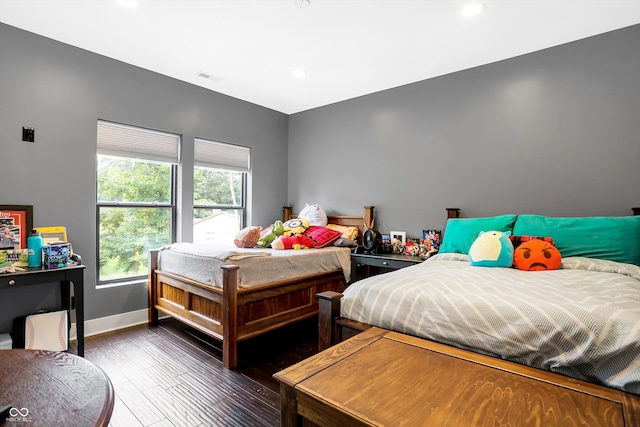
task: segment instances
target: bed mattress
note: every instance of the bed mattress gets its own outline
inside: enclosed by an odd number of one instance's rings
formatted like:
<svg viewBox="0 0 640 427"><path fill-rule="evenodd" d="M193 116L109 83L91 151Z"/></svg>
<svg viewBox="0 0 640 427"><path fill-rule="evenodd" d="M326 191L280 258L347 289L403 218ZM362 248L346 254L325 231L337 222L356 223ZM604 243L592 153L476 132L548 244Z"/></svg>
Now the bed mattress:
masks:
<svg viewBox="0 0 640 427"><path fill-rule="evenodd" d="M238 288L246 288L342 269L346 283L350 278L350 249L343 247L329 247L298 250L249 249L232 246L205 244L196 244L183 242L165 246L159 250L158 265L160 270L176 274L211 286L222 287L222 275L221 266L227 264L238 265Z"/></svg>
<svg viewBox="0 0 640 427"><path fill-rule="evenodd" d="M522 271L511 268L472 267L466 254L439 254L421 264L356 282L345 290L341 306L341 315L347 318L489 355L634 393L640 395L640 266L580 257L563 258L562 268L554 271Z"/></svg>

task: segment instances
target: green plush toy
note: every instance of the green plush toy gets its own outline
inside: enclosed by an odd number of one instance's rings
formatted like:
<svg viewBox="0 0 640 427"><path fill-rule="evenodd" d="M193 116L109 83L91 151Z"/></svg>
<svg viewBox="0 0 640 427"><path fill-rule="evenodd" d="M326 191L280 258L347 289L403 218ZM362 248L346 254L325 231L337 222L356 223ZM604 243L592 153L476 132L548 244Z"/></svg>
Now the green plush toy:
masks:
<svg viewBox="0 0 640 427"><path fill-rule="evenodd" d="M257 247L264 248L269 248L274 240L278 237L284 234L284 230L285 232L283 221L277 220L272 224L271 229L262 236L261 236L256 245Z"/></svg>

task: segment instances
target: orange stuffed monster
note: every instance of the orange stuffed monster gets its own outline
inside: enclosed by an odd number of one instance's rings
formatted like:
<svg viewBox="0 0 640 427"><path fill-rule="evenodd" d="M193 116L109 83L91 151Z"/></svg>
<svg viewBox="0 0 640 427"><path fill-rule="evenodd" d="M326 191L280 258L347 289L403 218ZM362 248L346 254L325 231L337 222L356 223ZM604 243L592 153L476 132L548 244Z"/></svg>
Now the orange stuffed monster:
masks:
<svg viewBox="0 0 640 427"><path fill-rule="evenodd" d="M561 255L557 248L552 243L538 239L532 239L518 246L514 253L514 264L517 269L528 271L533 271L554 270L558 269L561 263Z"/></svg>

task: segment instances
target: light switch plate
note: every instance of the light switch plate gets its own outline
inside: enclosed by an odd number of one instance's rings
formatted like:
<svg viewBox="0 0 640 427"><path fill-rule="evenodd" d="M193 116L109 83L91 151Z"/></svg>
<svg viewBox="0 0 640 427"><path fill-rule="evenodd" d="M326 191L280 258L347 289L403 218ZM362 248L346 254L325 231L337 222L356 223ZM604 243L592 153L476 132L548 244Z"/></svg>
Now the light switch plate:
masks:
<svg viewBox="0 0 640 427"><path fill-rule="evenodd" d="M34 142L35 140L35 129L31 127L23 127L22 130L22 141L29 142Z"/></svg>

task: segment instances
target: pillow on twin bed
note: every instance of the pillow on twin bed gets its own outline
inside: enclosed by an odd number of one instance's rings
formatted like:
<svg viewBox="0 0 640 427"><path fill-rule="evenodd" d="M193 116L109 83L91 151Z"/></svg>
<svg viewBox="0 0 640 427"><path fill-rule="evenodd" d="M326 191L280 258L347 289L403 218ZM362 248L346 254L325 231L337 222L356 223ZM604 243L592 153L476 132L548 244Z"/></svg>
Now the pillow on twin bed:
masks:
<svg viewBox="0 0 640 427"><path fill-rule="evenodd" d="M357 240L358 234L358 228L354 226L346 226L335 224L328 224L326 227L330 229L339 231L342 233L341 237L355 241Z"/></svg>
<svg viewBox="0 0 640 427"><path fill-rule="evenodd" d="M316 226L312 225L307 228L303 234L308 237L312 239L316 244L312 247L319 248L328 246L333 244L337 240L341 237L342 233L339 231L330 229L326 227L320 226Z"/></svg>
<svg viewBox="0 0 640 427"><path fill-rule="evenodd" d="M450 218L447 223L439 253L455 253L468 254L470 247L478 236L480 232L492 230L502 232L513 231L513 227L517 215L511 214L491 217L475 218Z"/></svg>
<svg viewBox="0 0 640 427"><path fill-rule="evenodd" d="M551 237L556 247L564 257L578 256L602 259L631 264L640 265L640 216L598 217L549 217L538 215L519 215L514 225L513 234L518 235L535 235Z"/></svg>

